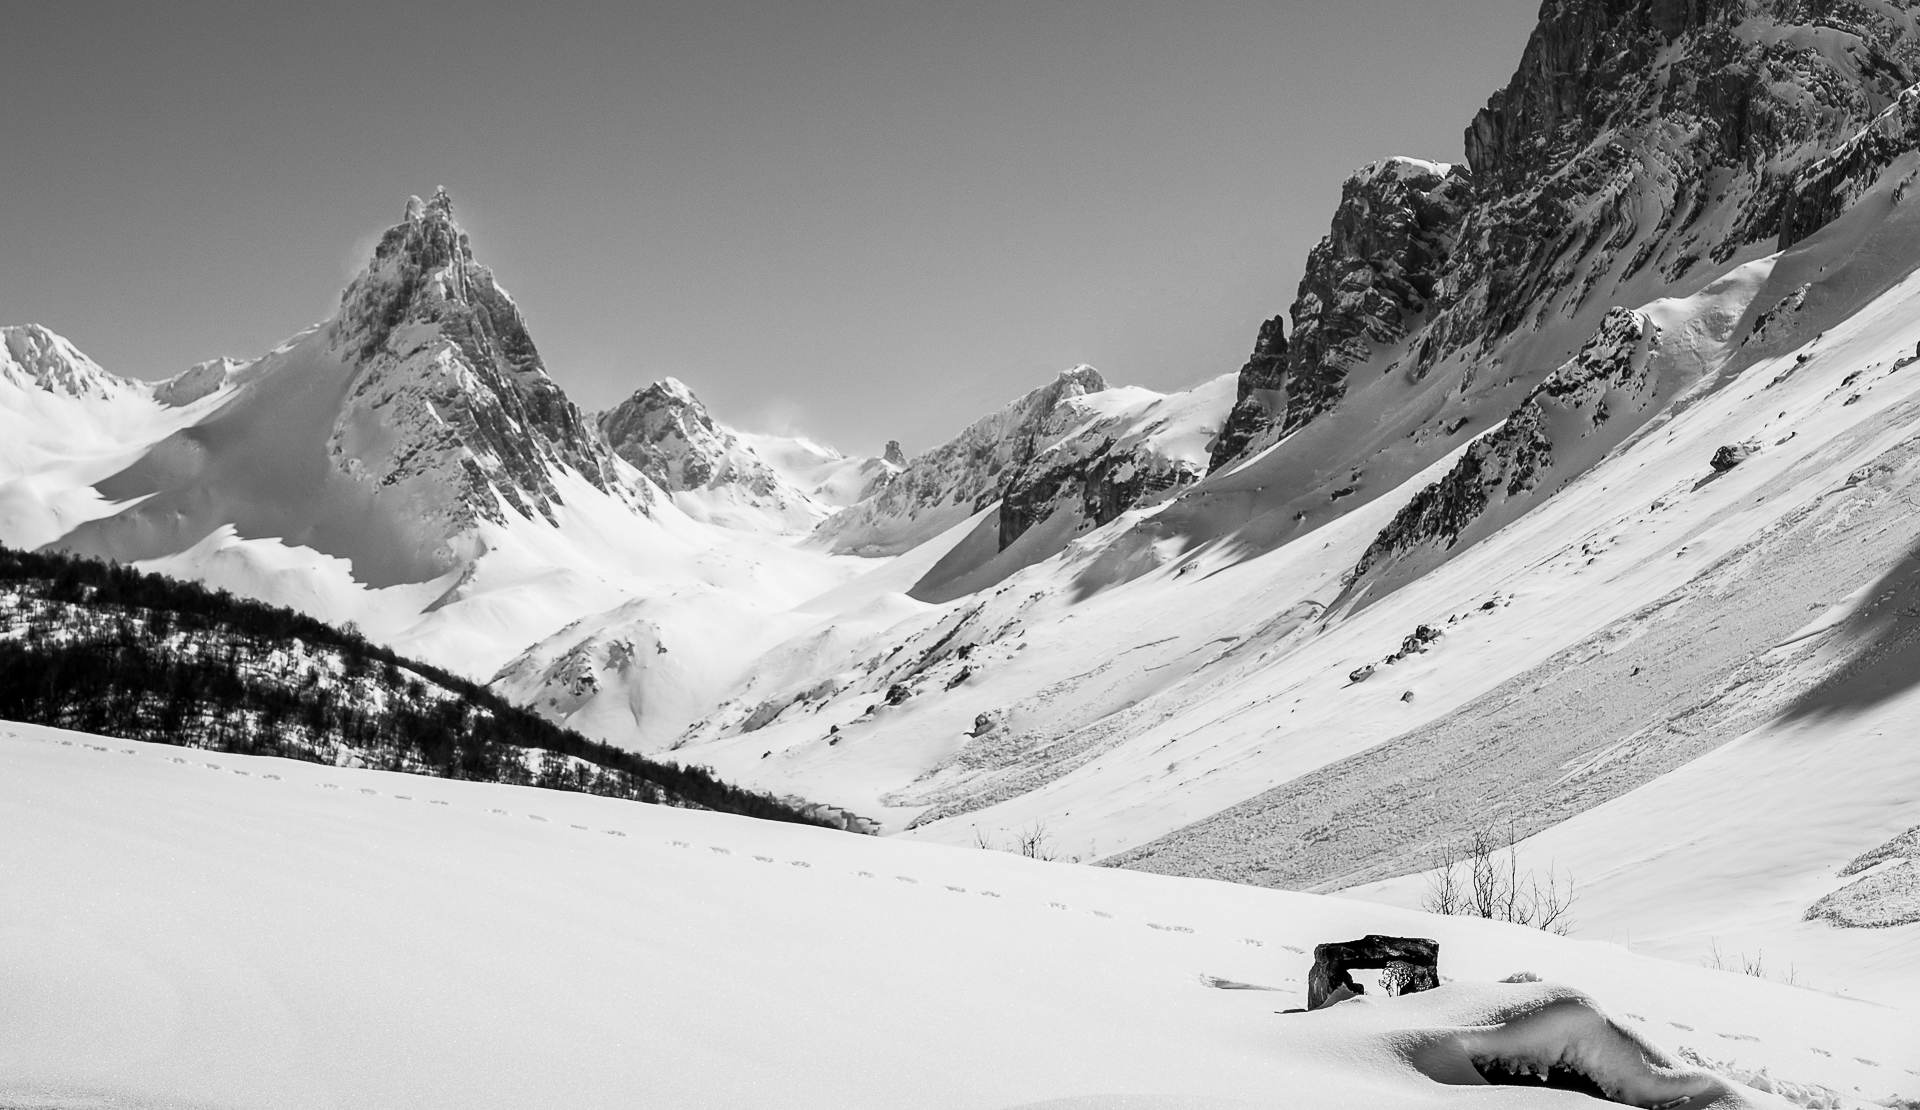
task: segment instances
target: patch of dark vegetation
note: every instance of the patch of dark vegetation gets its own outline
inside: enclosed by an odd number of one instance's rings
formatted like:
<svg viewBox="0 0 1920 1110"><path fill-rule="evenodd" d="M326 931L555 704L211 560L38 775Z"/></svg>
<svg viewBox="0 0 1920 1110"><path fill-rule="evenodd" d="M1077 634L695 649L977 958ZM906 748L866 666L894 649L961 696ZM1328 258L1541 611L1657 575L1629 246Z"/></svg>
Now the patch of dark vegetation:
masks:
<svg viewBox="0 0 1920 1110"><path fill-rule="evenodd" d="M301 613L115 564L50 552L26 552L0 546L0 718L140 741L326 763L343 762L446 778L537 786L809 824L826 824L786 802L722 782L705 769L657 762L581 736L505 701L483 686L368 641L351 627L339 628Z"/></svg>

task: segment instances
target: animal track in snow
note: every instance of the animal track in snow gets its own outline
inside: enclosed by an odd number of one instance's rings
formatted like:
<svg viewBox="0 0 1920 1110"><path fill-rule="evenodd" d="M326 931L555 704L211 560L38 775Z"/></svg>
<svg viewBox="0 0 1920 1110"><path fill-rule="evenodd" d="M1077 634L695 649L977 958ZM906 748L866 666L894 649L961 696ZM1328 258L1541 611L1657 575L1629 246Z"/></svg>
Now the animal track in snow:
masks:
<svg viewBox="0 0 1920 1110"><path fill-rule="evenodd" d="M543 816L530 814L528 816L530 820L546 823L548 819Z"/></svg>
<svg viewBox="0 0 1920 1110"><path fill-rule="evenodd" d="M775 862L774 858L770 856L758 855L757 854L752 857L758 861L770 864Z"/></svg>
<svg viewBox="0 0 1920 1110"><path fill-rule="evenodd" d="M896 876L897 881L914 884L919 881L913 877L903 876Z"/></svg>
<svg viewBox="0 0 1920 1110"><path fill-rule="evenodd" d="M1091 910L1090 913L1095 916L1106 919L1112 919L1113 915L1105 911L1095 910Z"/></svg>
<svg viewBox="0 0 1920 1110"><path fill-rule="evenodd" d="M723 855L732 855L731 850L723 847L710 846L709 850L713 853Z"/></svg>
<svg viewBox="0 0 1920 1110"><path fill-rule="evenodd" d="M979 892L982 896L996 898L1000 898L999 894L993 891L984 890Z"/></svg>
<svg viewBox="0 0 1920 1110"><path fill-rule="evenodd" d="M963 894L967 893L966 888L952 885L948 885L944 888L950 891Z"/></svg>
<svg viewBox="0 0 1920 1110"><path fill-rule="evenodd" d="M371 788L361 787L358 791L366 795L377 795L378 791ZM494 812L505 813L505 811L497 810Z"/></svg>
<svg viewBox="0 0 1920 1110"><path fill-rule="evenodd" d="M1185 933L1193 933L1194 930L1186 926L1161 924L1149 922L1147 927L1161 931Z"/></svg>
<svg viewBox="0 0 1920 1110"><path fill-rule="evenodd" d="M791 860L793 861L788 861L791 866L805 868L809 868L812 866L809 862L801 860Z"/></svg>
<svg viewBox="0 0 1920 1110"><path fill-rule="evenodd" d="M606 835L624 837L627 835L623 830L609 829L604 831Z"/></svg>
<svg viewBox="0 0 1920 1110"><path fill-rule="evenodd" d="M1672 1027L1684 1031L1690 1032L1694 1031L1694 1027L1681 1023L1668 1021L1668 1024Z"/></svg>
<svg viewBox="0 0 1920 1110"><path fill-rule="evenodd" d="M1760 1038L1751 1035L1716 1032L1715 1035L1726 1039L1738 1041L1758 1042Z"/></svg>

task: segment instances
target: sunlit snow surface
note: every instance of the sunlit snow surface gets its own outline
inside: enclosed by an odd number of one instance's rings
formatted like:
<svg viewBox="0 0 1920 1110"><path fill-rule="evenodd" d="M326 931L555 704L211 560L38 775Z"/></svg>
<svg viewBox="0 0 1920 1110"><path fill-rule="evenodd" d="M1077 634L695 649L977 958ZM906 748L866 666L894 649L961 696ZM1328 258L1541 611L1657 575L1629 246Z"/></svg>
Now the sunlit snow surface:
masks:
<svg viewBox="0 0 1920 1110"><path fill-rule="evenodd" d="M1009 1107L1045 1103L1090 1108L1591 1106L1578 1094L1478 1085L1471 1058L1579 1055L1592 1070L1652 1075L1631 1060L1675 1062L1684 1049L1725 1069L1858 1100L1920 1095L1920 1025L1904 1010L1631 955L1615 946L1332 898L1061 864L567 794L168 748L11 724L0 726L0 1104L12 1107ZM1448 987L1435 993L1296 1015L1313 944L1370 932L1438 937ZM1786 1105L1681 1066L1666 1078L1705 1093L1685 1106ZM1492 986L1521 971L1548 983Z"/></svg>

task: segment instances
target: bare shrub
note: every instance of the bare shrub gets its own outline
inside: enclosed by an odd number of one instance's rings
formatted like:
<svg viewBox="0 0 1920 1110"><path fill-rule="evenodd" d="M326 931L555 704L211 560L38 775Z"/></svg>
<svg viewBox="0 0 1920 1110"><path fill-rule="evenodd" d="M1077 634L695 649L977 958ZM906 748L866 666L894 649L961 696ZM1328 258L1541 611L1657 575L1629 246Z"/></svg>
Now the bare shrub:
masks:
<svg viewBox="0 0 1920 1110"><path fill-rule="evenodd" d="M1523 871L1518 859L1518 836L1511 822L1504 827L1491 823L1473 829L1463 843L1445 845L1436 853L1422 906L1430 912L1461 916L1472 916L1524 925L1565 936L1572 927L1571 909L1575 900L1573 876L1569 873L1563 880L1557 868L1550 864L1543 878L1531 869Z"/></svg>

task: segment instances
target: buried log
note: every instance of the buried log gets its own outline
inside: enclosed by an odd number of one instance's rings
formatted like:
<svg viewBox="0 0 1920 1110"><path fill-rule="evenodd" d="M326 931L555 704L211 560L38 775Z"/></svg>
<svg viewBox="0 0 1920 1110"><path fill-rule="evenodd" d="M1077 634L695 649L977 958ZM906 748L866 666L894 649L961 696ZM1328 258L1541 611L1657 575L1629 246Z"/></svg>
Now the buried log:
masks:
<svg viewBox="0 0 1920 1110"><path fill-rule="evenodd" d="M1438 943L1431 939L1394 937L1370 934L1359 940L1318 944L1314 950L1314 962L1309 976L1307 1006L1310 1011L1364 992L1364 988L1352 979L1350 972L1357 969L1378 969L1383 971L1380 981L1384 993L1391 996L1430 990L1439 985L1437 966Z"/></svg>

